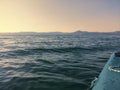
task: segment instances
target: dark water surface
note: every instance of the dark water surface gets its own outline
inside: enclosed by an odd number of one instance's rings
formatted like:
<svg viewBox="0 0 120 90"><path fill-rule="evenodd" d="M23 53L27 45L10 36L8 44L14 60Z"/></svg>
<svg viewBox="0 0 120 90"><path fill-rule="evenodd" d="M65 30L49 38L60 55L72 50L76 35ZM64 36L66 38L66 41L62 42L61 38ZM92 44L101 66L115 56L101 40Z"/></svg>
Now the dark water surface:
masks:
<svg viewBox="0 0 120 90"><path fill-rule="evenodd" d="M68 34L58 35L45 35L39 34L35 35L7 34L9 35L3 34L1 34L0 37L0 90L86 90L90 86L90 82L94 79L95 76L98 76L103 67L109 58L112 52L119 49L120 47L120 36L118 35L99 34L99 35L93 34L95 35L72 35Z"/></svg>

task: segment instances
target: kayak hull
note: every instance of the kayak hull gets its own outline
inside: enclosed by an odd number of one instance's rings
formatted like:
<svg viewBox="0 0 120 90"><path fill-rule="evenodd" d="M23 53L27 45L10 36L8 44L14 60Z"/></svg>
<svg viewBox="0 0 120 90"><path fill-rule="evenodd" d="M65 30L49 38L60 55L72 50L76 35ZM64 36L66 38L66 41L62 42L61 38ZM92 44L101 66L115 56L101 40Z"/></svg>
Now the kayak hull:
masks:
<svg viewBox="0 0 120 90"><path fill-rule="evenodd" d="M113 53L108 61L104 67L98 78L95 83L92 89L93 90L120 90L120 59L119 54L115 54L118 53L120 53L120 52L116 52L114 53Z"/></svg>

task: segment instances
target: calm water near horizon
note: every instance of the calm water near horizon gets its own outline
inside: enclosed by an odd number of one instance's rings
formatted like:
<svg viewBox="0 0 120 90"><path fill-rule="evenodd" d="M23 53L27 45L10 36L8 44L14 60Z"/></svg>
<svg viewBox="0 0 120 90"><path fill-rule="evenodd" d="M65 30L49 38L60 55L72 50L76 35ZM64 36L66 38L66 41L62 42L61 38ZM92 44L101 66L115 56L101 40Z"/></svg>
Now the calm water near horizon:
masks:
<svg viewBox="0 0 120 90"><path fill-rule="evenodd" d="M99 34L95 34L77 35L71 34L47 35L43 34L31 35L21 34L17 33L19 34L0 34L0 90L85 90L89 87L91 82L94 78L94 77L98 76L100 72L112 53L116 50L120 49L120 35Z"/></svg>

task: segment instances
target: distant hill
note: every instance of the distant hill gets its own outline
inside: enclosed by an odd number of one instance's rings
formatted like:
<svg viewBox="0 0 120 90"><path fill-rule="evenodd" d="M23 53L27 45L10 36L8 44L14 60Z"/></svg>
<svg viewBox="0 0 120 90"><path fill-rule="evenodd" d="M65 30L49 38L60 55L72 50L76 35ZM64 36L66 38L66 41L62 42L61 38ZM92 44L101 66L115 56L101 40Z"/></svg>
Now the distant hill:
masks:
<svg viewBox="0 0 120 90"><path fill-rule="evenodd" d="M118 31L112 32L115 33L120 34L120 30Z"/></svg>
<svg viewBox="0 0 120 90"><path fill-rule="evenodd" d="M84 34L120 34L120 29L119 31L109 32L91 32L78 30L70 34L75 34L79 35Z"/></svg>
<svg viewBox="0 0 120 90"><path fill-rule="evenodd" d="M2 36L2 34L5 35L17 35L15 34L22 35L61 35L65 34L74 35L86 35L90 34L88 35L95 34L111 34L109 35L114 34L118 34L116 35L120 34L120 30L113 32L91 32L78 30L77 31L69 33L57 32L23 32L9 33L1 33Z"/></svg>

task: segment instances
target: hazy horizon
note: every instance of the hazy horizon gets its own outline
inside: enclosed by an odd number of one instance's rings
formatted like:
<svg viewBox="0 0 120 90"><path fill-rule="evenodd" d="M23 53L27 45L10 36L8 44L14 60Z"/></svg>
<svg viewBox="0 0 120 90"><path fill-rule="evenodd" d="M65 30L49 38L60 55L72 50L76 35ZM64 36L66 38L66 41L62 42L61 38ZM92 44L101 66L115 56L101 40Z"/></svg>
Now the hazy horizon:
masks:
<svg viewBox="0 0 120 90"><path fill-rule="evenodd" d="M2 33L9 32L73 32L80 29L81 30L92 32L111 32L115 31L120 30L120 0L90 0L92 1L86 0L1 0L0 3L0 32L4 32Z"/></svg>
<svg viewBox="0 0 120 90"><path fill-rule="evenodd" d="M76 31L68 32L56 31L43 32L35 31L24 31L12 32L0 32L1 33L72 33L80 31L83 32L98 33L109 33L120 32L120 30L112 31L107 32L103 31L104 32L100 31L91 31L79 30L74 30Z"/></svg>

